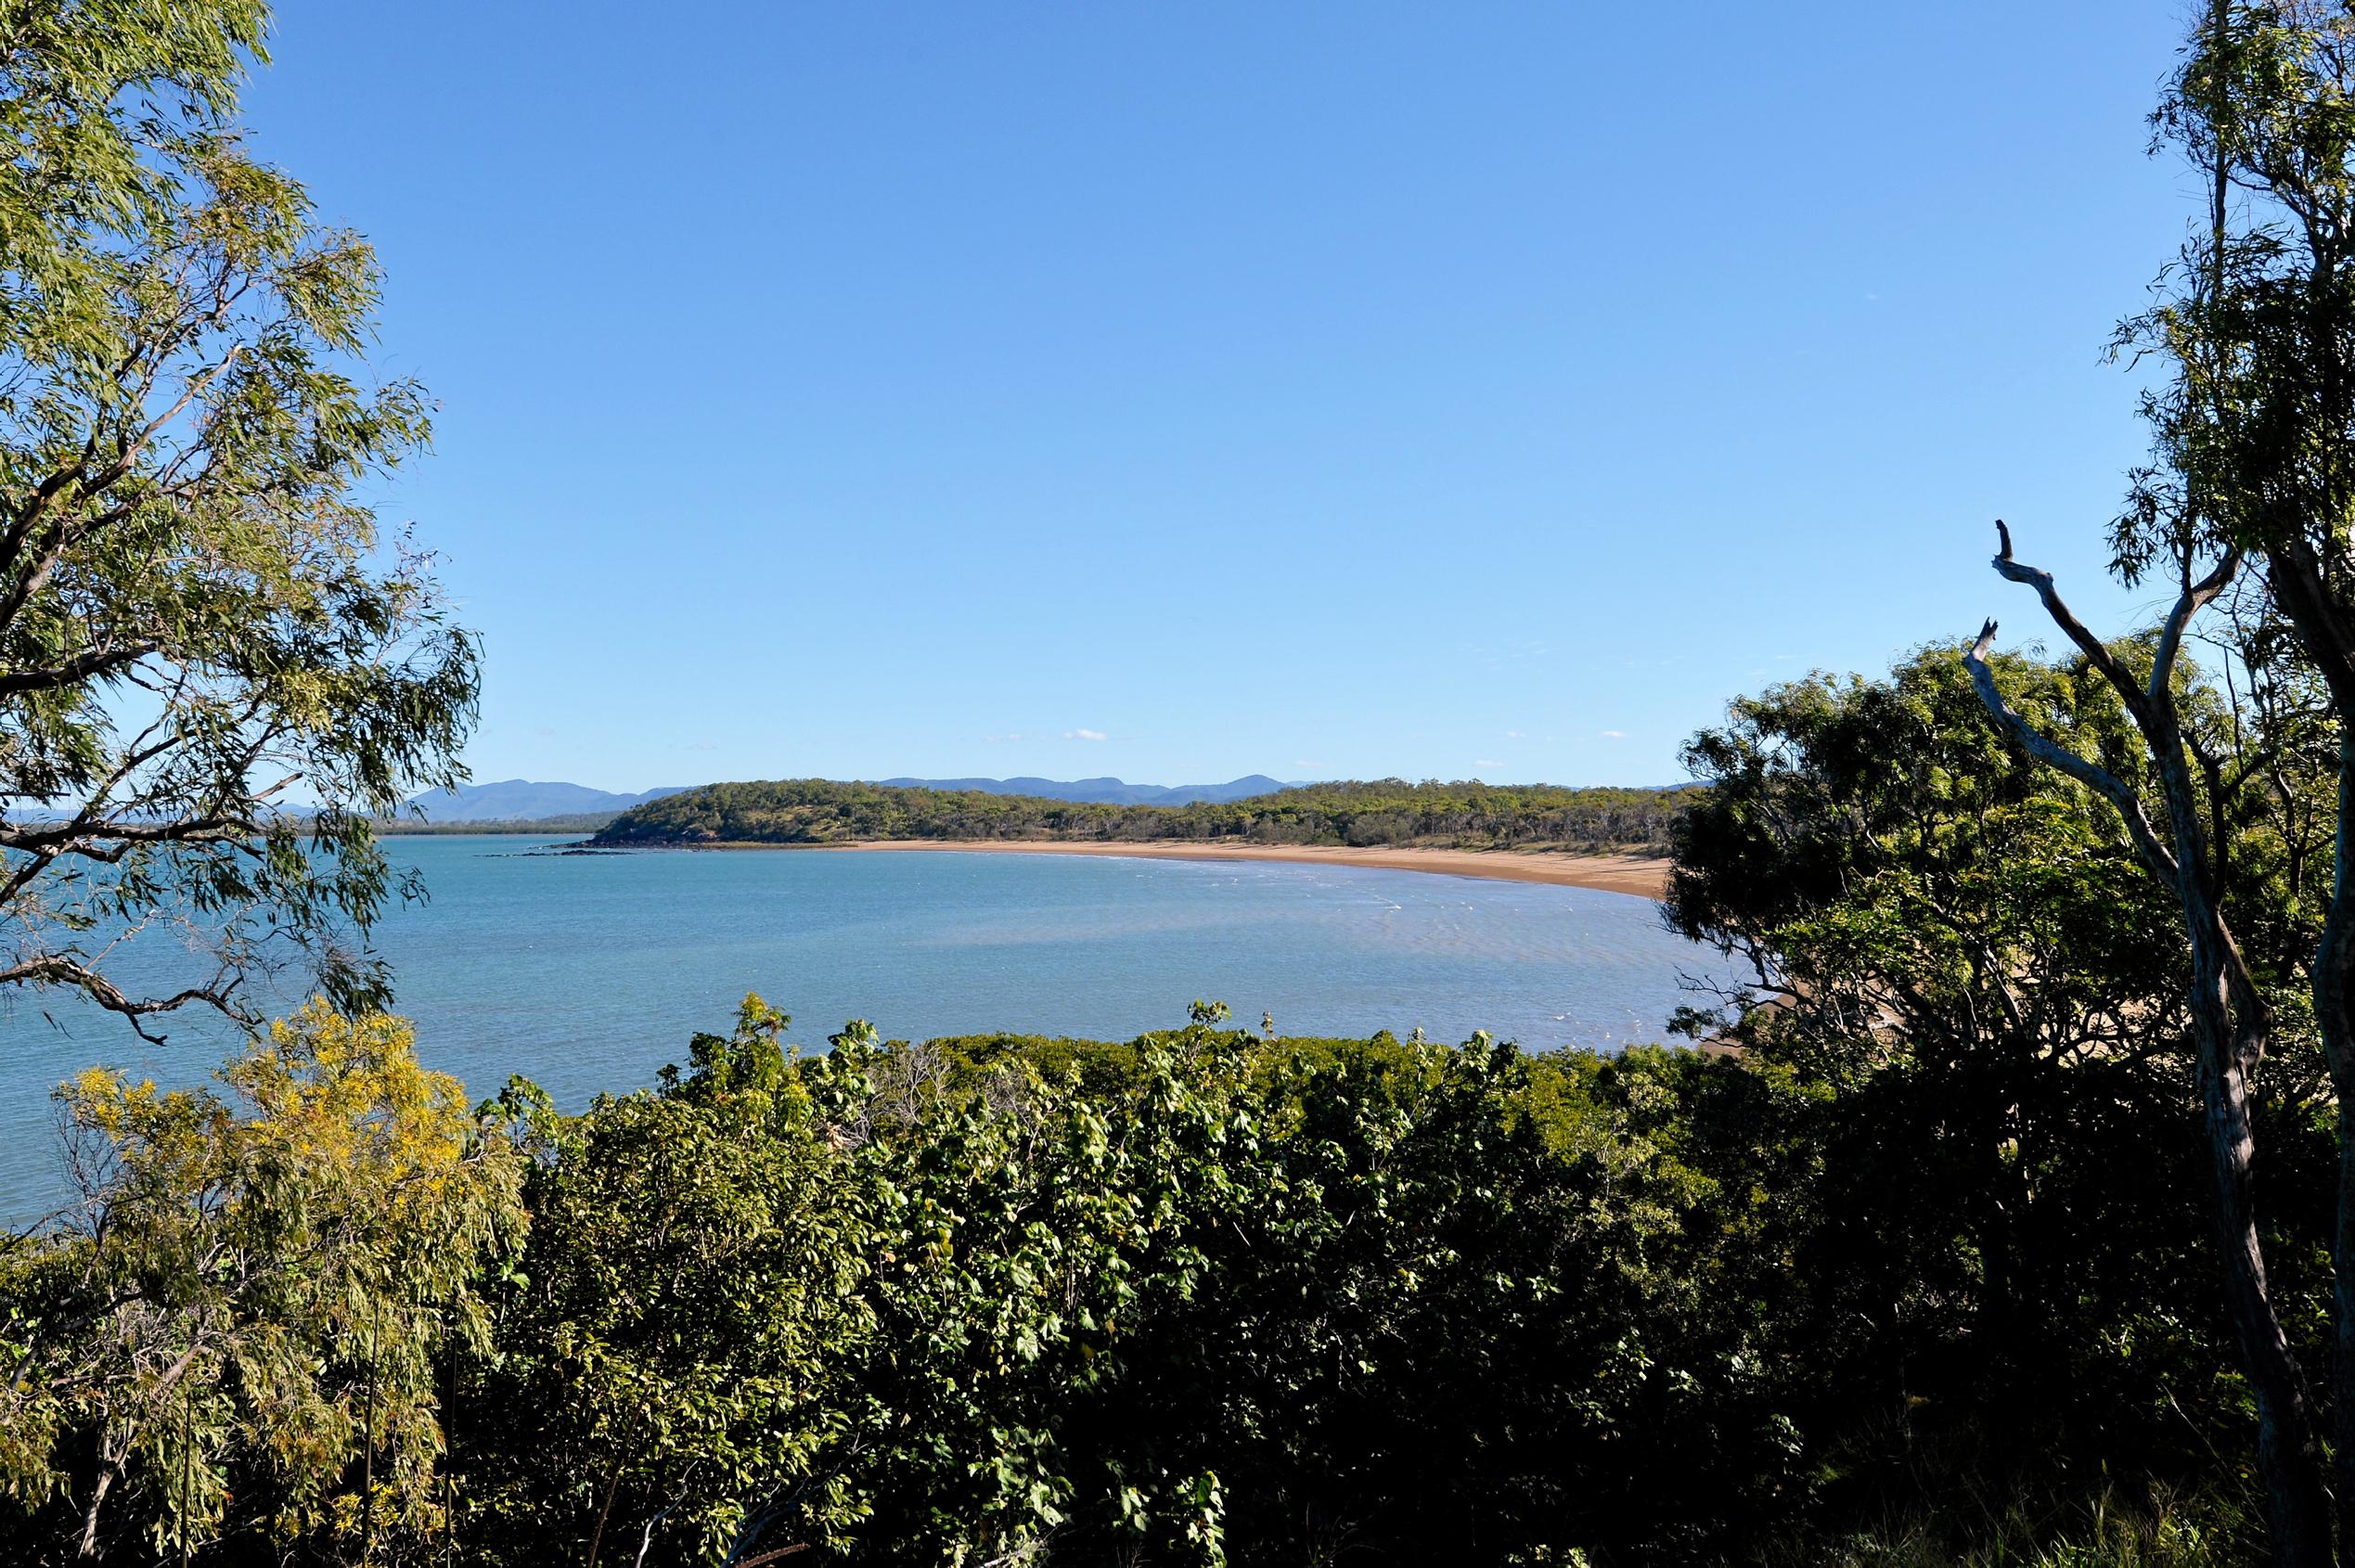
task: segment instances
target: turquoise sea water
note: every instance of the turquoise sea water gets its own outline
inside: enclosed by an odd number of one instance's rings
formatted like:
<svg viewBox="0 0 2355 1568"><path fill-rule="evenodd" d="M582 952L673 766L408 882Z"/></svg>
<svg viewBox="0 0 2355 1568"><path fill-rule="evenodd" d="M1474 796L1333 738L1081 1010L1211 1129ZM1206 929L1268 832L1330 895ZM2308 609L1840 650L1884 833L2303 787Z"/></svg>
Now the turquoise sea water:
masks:
<svg viewBox="0 0 2355 1568"><path fill-rule="evenodd" d="M1220 998L1252 1026L1269 1011L1282 1034L1363 1035L1383 1028L1459 1041L1479 1027L1533 1047L1654 1041L1679 997L1679 974L1703 972L1712 956L1661 929L1655 905L1631 895L1410 872L1286 864L992 854L763 851L567 855L542 852L553 841L486 836L394 839L392 854L422 868L431 900L392 913L378 930L425 1061L487 1095L514 1072L535 1078L570 1110L597 1093L647 1085L699 1029L724 1031L747 990L793 1014L791 1037L815 1047L856 1015L894 1038L998 1030L1118 1038L1183 1022L1193 997ZM0 1212L23 1214L28 1195L52 1193L59 1177L50 1087L94 1061L178 1083L202 1078L235 1041L230 1032L190 1017L169 1024L169 1043L150 1047L96 1009L17 997L0 1022Z"/></svg>

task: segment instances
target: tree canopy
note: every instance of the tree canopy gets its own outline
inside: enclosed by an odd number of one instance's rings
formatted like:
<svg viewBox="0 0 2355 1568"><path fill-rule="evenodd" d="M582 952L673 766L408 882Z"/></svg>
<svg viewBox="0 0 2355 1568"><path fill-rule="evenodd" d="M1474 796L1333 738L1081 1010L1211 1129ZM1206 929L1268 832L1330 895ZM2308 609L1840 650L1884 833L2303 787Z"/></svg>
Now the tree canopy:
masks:
<svg viewBox="0 0 2355 1568"><path fill-rule="evenodd" d="M382 971L352 939L400 889L374 844L368 823L419 786L451 780L478 690L474 639L447 622L424 554L380 535L365 485L428 439L430 404L414 382L371 379L364 361L382 279L364 238L318 223L302 186L247 149L237 119L239 84L263 48L267 8L246 0L163 5L0 4L0 122L12 152L0 167L0 985L75 988L138 1026L189 1004L247 1016L239 983L256 967L300 961L328 996L349 1007L383 999ZM198 954L182 985L158 996L125 992L109 977L111 953L157 925Z"/></svg>

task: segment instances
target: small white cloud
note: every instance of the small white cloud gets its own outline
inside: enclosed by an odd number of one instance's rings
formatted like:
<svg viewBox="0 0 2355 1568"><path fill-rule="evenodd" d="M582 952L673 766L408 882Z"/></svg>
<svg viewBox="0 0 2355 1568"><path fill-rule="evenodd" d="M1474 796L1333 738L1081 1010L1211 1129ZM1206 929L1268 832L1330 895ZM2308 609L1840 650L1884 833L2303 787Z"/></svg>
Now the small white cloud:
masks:
<svg viewBox="0 0 2355 1568"><path fill-rule="evenodd" d="M1602 738L1614 739L1626 739L1626 732L1614 729L1609 729L1600 732Z"/></svg>
<svg viewBox="0 0 2355 1568"><path fill-rule="evenodd" d="M1106 733L1083 727L1065 731L1062 738L1067 740L1101 741L1107 739Z"/></svg>
<svg viewBox="0 0 2355 1568"><path fill-rule="evenodd" d="M984 737L985 743L994 744L1021 741L1029 738L1023 734L1017 732L999 734L992 734Z"/></svg>
<svg viewBox="0 0 2355 1568"><path fill-rule="evenodd" d="M1504 763L1495 760L1475 760L1474 766L1480 769L1497 769L1504 766Z"/></svg>
<svg viewBox="0 0 2355 1568"><path fill-rule="evenodd" d="M1504 738L1517 739L1525 738L1525 732L1517 730L1508 730L1504 732Z"/></svg>

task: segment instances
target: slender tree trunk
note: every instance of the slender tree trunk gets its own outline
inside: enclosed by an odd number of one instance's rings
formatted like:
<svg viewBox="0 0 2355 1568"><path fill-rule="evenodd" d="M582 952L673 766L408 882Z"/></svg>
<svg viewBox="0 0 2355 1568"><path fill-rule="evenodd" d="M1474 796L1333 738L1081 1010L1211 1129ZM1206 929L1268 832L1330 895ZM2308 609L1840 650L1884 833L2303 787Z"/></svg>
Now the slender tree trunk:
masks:
<svg viewBox="0 0 2355 1568"><path fill-rule="evenodd" d="M2333 1562L2331 1509L2303 1382L2271 1299L2256 1212L2254 1183L2255 1138L2239 1051L2228 1021L2224 983L2213 946L2194 937L2193 1021L2211 1165L2214 1222L2223 1272L2225 1305L2257 1407L2258 1457L2266 1490L2274 1561L2287 1568L2320 1568Z"/></svg>
<svg viewBox="0 0 2355 1568"><path fill-rule="evenodd" d="M2196 582L2189 557L2181 560L2182 590L2163 625L2146 681L2130 670L2066 608L2048 572L2014 560L2009 529L1999 521L1998 574L2036 588L2050 616L2123 700L2143 739L2164 798L2171 842L2162 842L2136 788L2040 732L2010 710L1986 661L1998 626L1990 618L1964 657L1984 705L2029 752L2111 801L2144 864L2176 899L2184 919L2193 972L2187 998L2211 1163L2213 1221L2222 1269L2226 1309L2258 1409L2259 1461L2267 1494L2274 1561L2290 1568L2319 1568L2332 1562L2333 1516L2302 1378L2271 1300L2254 1200L2255 1139L2245 1075L2261 1060L2269 1027L2265 1001L2247 974L2221 907L2226 845L2210 842L2172 686L2180 648L2194 617L2230 586L2242 562L2231 550Z"/></svg>
<svg viewBox="0 0 2355 1568"><path fill-rule="evenodd" d="M2355 1087L2341 1084L2336 1089L2337 1182L2334 1249L2333 1357L2330 1382L2334 1442L2333 1481L2343 1510L2341 1561L2355 1563Z"/></svg>
<svg viewBox="0 0 2355 1568"><path fill-rule="evenodd" d="M2338 1155L2334 1253L2333 1355L2331 1378L2334 1477L2337 1499L2347 1512L2341 1523L2341 1560L2355 1564L2355 877L2349 861L2355 858L2355 734L2342 733L2338 790L2338 817L2333 896L2318 948L2312 979L2315 1011L2336 1101Z"/></svg>
<svg viewBox="0 0 2355 1568"><path fill-rule="evenodd" d="M611 1467L602 1504L600 1508L586 1561L586 1568L596 1568L601 1549L601 1541L617 1492L622 1466L620 1459L616 1459Z"/></svg>
<svg viewBox="0 0 2355 1568"><path fill-rule="evenodd" d="M182 1568L187 1568L190 1559L189 1515L192 1511L192 1422L189 1400L183 1396L183 1424L179 1510L180 1516L176 1522L178 1553Z"/></svg>
<svg viewBox="0 0 2355 1568"><path fill-rule="evenodd" d="M97 1541L98 1523L103 1505L121 1470L131 1446L132 1433L126 1431L119 1446L109 1441L102 1426L98 1453L99 1466L94 1480L90 1499L84 1512L83 1528L76 1554L78 1559L96 1560L99 1555Z"/></svg>
<svg viewBox="0 0 2355 1568"><path fill-rule="evenodd" d="M374 1446L374 1420L376 1407L376 1370L372 1360L368 1376L363 1430L364 1451L362 1512L363 1565L372 1563L375 1535L373 1481Z"/></svg>
<svg viewBox="0 0 2355 1568"><path fill-rule="evenodd" d="M2225 1305L2257 1407L2259 1468L2266 1489L2273 1560L2287 1568L2334 1563L2334 1512L2305 1382L2271 1301L2257 1213L2255 1184L2256 1139L2246 1073L2262 1056L2269 1029L2263 1003L2243 983L2238 991L2228 969L2233 941L2216 900L2220 892L2197 833L2194 800L2170 734L2154 738L2159 773L2167 787L2181 866L2176 893L2185 919L2194 974L2189 1001L2211 1166L2213 1219L2223 1273Z"/></svg>
<svg viewBox="0 0 2355 1568"><path fill-rule="evenodd" d="M2233 939L2220 908L2225 845L2207 841L2176 716L2155 677L2147 715L2139 716L2164 791L2178 863L2175 892L2185 920L2193 970L2189 1005L2210 1156L2215 1225L2228 1315L2257 1407L2259 1466L2266 1485L2273 1559L2285 1568L2321 1567L2335 1562L2333 1509L2305 1381L2272 1304L2257 1214L2254 1175L2256 1142L2246 1074L2262 1057L2269 1031L2266 1009L2239 968Z"/></svg>

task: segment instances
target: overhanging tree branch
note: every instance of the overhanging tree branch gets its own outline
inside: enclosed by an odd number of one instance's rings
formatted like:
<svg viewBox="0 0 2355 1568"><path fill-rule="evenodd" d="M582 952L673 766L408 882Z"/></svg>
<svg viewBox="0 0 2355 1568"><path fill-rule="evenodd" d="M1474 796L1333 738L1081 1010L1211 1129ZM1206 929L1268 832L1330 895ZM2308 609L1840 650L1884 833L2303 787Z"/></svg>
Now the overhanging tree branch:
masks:
<svg viewBox="0 0 2355 1568"><path fill-rule="evenodd" d="M2002 696L1988 659L1999 623L1992 617L1985 623L1977 638L1964 655L1965 662L1984 705L2004 729L2033 756L2099 792L2117 811L2141 858L2152 871L2172 889L2181 876L2175 858L2158 837L2136 792L2112 774L2042 734L2014 710Z"/></svg>

